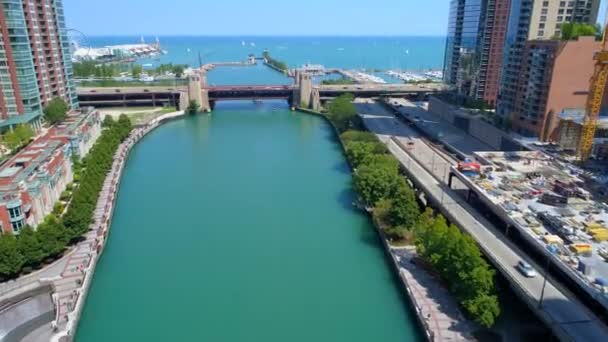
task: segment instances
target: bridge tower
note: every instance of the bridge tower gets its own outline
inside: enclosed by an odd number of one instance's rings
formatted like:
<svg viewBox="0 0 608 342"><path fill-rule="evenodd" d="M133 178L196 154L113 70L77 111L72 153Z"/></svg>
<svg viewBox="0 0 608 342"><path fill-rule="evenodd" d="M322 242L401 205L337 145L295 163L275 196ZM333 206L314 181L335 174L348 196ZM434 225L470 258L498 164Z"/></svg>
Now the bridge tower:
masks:
<svg viewBox="0 0 608 342"><path fill-rule="evenodd" d="M296 82L294 92L294 105L299 106L305 108L310 108L311 104L312 95L313 89L312 76L307 73L298 71L295 76Z"/></svg>
<svg viewBox="0 0 608 342"><path fill-rule="evenodd" d="M208 93L208 91L206 88L206 74L198 70L188 76L188 101L196 101L199 106L199 110L210 111L211 109Z"/></svg>

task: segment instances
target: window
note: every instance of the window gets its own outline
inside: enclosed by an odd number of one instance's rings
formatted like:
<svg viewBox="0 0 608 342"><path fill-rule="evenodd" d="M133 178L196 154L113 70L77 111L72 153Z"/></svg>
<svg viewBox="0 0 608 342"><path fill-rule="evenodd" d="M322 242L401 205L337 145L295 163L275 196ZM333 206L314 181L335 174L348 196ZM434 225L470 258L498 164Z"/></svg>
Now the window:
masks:
<svg viewBox="0 0 608 342"><path fill-rule="evenodd" d="M539 25L539 29L544 29L545 27L545 23L540 23Z"/></svg>
<svg viewBox="0 0 608 342"><path fill-rule="evenodd" d="M546 16L541 16L540 19L541 22L545 22L547 18Z"/></svg>
<svg viewBox="0 0 608 342"><path fill-rule="evenodd" d="M543 6L544 7L548 7L549 3L549 1L543 1L542 7Z"/></svg>
<svg viewBox="0 0 608 342"><path fill-rule="evenodd" d="M560 5L558 6L562 7L565 7L566 3L565 1L560 1Z"/></svg>
<svg viewBox="0 0 608 342"><path fill-rule="evenodd" d="M564 13L564 9L559 9L558 12L558 14L563 14Z"/></svg>
<svg viewBox="0 0 608 342"><path fill-rule="evenodd" d="M558 22L562 22L563 20L563 16L557 16L557 20Z"/></svg>
<svg viewBox="0 0 608 342"><path fill-rule="evenodd" d="M13 231L16 233L20 233L19 232L24 225L23 219L19 221L13 222L11 223Z"/></svg>
<svg viewBox="0 0 608 342"><path fill-rule="evenodd" d="M547 8L543 8L541 11L541 14L546 15L548 13L548 9Z"/></svg>
<svg viewBox="0 0 608 342"><path fill-rule="evenodd" d="M544 31L543 30L539 30L537 35L540 36L544 36Z"/></svg>
<svg viewBox="0 0 608 342"><path fill-rule="evenodd" d="M14 219L18 217L22 216L21 209L20 205L19 207L13 208L9 208L9 215L11 219Z"/></svg>

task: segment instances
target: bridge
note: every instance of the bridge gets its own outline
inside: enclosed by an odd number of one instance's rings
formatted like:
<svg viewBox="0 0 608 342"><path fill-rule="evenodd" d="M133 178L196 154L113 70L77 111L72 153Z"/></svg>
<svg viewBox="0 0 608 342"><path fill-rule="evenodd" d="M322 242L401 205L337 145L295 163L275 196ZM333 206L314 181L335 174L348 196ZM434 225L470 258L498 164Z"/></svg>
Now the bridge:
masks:
<svg viewBox="0 0 608 342"><path fill-rule="evenodd" d="M209 85L207 81L207 72L214 68L217 64L208 64L194 71L188 78L188 86L164 87L155 86L145 87L112 87L78 88L77 92L80 103L86 106L106 107L133 106L175 106L179 108L186 108L191 99L199 104L201 110L212 111L216 101L249 99L253 100L270 99L280 99L288 101L291 106L320 109L322 101L327 101L346 93L352 94L356 97L372 98L381 96L406 97L413 99L426 99L429 95L444 91L447 86L440 84L365 84L343 85L314 85L310 74L296 72L294 85L229 85L219 86Z"/></svg>

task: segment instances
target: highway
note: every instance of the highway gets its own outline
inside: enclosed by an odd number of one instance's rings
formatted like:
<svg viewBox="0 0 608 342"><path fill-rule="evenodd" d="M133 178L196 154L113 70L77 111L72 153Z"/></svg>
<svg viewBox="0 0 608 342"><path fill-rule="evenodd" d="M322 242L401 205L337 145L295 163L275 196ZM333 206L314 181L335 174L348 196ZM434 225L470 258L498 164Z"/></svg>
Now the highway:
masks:
<svg viewBox="0 0 608 342"><path fill-rule="evenodd" d="M367 128L378 136L406 169L411 179L433 203L438 203L443 213L448 219L473 236L492 263L510 282L514 290L528 305L533 312L562 340L587 341L600 341L608 339L608 328L582 304L569 293L550 279L546 283L542 305L540 301L543 290L543 277L525 278L514 266L521 260L525 260L534 265L532 261L511 242L505 239L501 232L472 208L458 195L446 186L446 168L450 163L445 157L430 147L409 127L376 104L358 104L357 106ZM410 140L414 142L415 153L410 154L403 149ZM397 144L393 138L405 144ZM434 170L433 175L428 170Z"/></svg>

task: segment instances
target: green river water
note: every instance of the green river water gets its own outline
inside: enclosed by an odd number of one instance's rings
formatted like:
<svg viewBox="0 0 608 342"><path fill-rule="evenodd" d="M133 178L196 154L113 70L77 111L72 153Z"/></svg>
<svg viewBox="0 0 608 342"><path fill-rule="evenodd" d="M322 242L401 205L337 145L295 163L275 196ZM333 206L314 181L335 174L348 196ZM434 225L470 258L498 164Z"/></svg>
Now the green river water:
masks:
<svg viewBox="0 0 608 342"><path fill-rule="evenodd" d="M330 127L322 118L288 111L285 102L266 102L259 106L248 102L220 102L212 115L201 115L167 123L146 137L133 149L124 172L108 244L97 268L76 337L77 342L140 341L417 341L422 339L419 329L386 259L369 219L352 208L351 175Z"/></svg>

